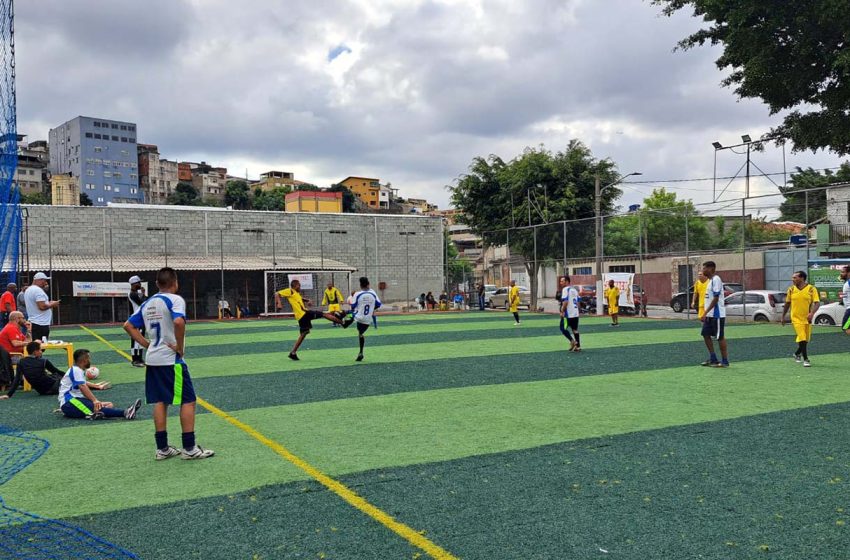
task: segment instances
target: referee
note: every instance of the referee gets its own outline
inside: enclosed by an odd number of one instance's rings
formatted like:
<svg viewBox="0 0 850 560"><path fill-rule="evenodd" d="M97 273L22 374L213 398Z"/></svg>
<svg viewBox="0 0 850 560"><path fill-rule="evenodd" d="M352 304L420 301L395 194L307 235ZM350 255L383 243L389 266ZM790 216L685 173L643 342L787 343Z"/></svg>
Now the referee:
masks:
<svg viewBox="0 0 850 560"><path fill-rule="evenodd" d="M148 299L143 288L141 278L135 275L129 279L130 287L130 291L128 295L130 306L130 316L136 314L140 309L143 303ZM131 337L132 366L137 367L144 367L145 365L143 358L143 348ZM140 331L144 337L145 332L143 326Z"/></svg>

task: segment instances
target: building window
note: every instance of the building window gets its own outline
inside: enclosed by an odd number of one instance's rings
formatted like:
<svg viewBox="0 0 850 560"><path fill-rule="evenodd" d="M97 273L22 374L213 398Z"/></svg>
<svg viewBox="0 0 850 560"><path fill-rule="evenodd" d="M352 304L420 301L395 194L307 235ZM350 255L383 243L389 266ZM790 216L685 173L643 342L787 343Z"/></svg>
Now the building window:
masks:
<svg viewBox="0 0 850 560"><path fill-rule="evenodd" d="M125 130L125 131L127 130L127 126L125 125L121 125L120 128L121 130Z"/></svg>
<svg viewBox="0 0 850 560"><path fill-rule="evenodd" d="M86 138L93 138L93 133L89 132L86 132L85 135Z"/></svg>
<svg viewBox="0 0 850 560"><path fill-rule="evenodd" d="M121 137L121 142L127 143L128 140L127 137Z"/></svg>
<svg viewBox="0 0 850 560"><path fill-rule="evenodd" d="M107 160L105 158L102 162L104 166L108 166L112 164L111 160Z"/></svg>
<svg viewBox="0 0 850 560"><path fill-rule="evenodd" d="M101 134L94 134L94 138L97 139L102 139L102 138Z"/></svg>
<svg viewBox="0 0 850 560"><path fill-rule="evenodd" d="M113 123L112 126L111 124L112 129L116 129L116 130L118 129L118 125Z"/></svg>
<svg viewBox="0 0 850 560"><path fill-rule="evenodd" d="M94 176L95 174L94 170L92 169L88 169L86 172L87 176Z"/></svg>
<svg viewBox="0 0 850 560"><path fill-rule="evenodd" d="M137 194L137 189L135 188L130 188L130 194Z"/></svg>
<svg viewBox="0 0 850 560"><path fill-rule="evenodd" d="M121 150L121 154L127 156L129 155L129 151L127 150Z"/></svg>
<svg viewBox="0 0 850 560"><path fill-rule="evenodd" d="M122 173L120 172L113 172L113 177L116 179L121 179L122 177Z"/></svg>
<svg viewBox="0 0 850 560"><path fill-rule="evenodd" d="M97 146L93 148L95 153L99 153L102 152L102 147Z"/></svg>
<svg viewBox="0 0 850 560"><path fill-rule="evenodd" d="M99 129L100 125L100 122L96 121L93 122L94 127L98 127Z"/></svg>
<svg viewBox="0 0 850 560"><path fill-rule="evenodd" d="M120 137L112 135L114 136L111 136L112 141L117 141L115 142L119 141L119 138Z"/></svg>
<svg viewBox="0 0 850 560"><path fill-rule="evenodd" d="M589 267L574 267L572 270L572 274L577 275L591 275L592 273L592 267L587 266Z"/></svg>
<svg viewBox="0 0 850 560"><path fill-rule="evenodd" d="M135 126L131 125L129 126L128 127L129 131L134 132L135 132L136 129Z"/></svg>
<svg viewBox="0 0 850 560"><path fill-rule="evenodd" d="M136 143L136 139L131 137L130 139L129 137L129 143Z"/></svg>
<svg viewBox="0 0 850 560"><path fill-rule="evenodd" d="M635 273L635 265L613 265L609 267L608 272L617 273Z"/></svg>
<svg viewBox="0 0 850 560"><path fill-rule="evenodd" d="M138 178L138 175L135 173L131 173L129 176L131 180L134 180ZM162 183L162 181L159 182Z"/></svg>
<svg viewBox="0 0 850 560"><path fill-rule="evenodd" d="M118 193L119 191L120 193L120 188L121 187L117 186L114 188L114 192Z"/></svg>
<svg viewBox="0 0 850 560"><path fill-rule="evenodd" d="M104 198L102 197L97 197L97 202L104 202Z"/></svg>
<svg viewBox="0 0 850 560"><path fill-rule="evenodd" d="M104 171L103 176L106 177L112 177L112 172L110 171Z"/></svg>
<svg viewBox="0 0 850 560"><path fill-rule="evenodd" d="M107 184L103 187L105 191L110 191L112 190L112 186Z"/></svg>

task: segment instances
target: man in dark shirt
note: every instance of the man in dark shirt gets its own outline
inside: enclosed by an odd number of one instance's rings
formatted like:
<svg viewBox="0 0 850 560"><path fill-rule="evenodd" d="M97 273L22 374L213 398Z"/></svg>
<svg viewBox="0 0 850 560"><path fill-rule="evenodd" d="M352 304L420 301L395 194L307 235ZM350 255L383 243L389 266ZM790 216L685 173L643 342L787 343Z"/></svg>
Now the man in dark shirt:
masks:
<svg viewBox="0 0 850 560"><path fill-rule="evenodd" d="M32 341L26 347L27 355L18 362L16 374L10 389L6 395L0 395L0 400L11 399L24 378L29 382L33 389L41 395L58 395L60 383L64 373L48 360L42 357L41 341ZM89 388L100 390L107 389L111 386L109 382L96 383L88 383Z"/></svg>
<svg viewBox="0 0 850 560"><path fill-rule="evenodd" d="M130 287L130 291L128 295L128 299L130 304L130 317L138 312L142 305L147 300L147 296L143 287L142 282L139 276L134 275L129 279ZM144 367L143 352L143 348L135 341L131 338L132 365L136 367ZM141 332L144 336L144 330L142 327Z"/></svg>

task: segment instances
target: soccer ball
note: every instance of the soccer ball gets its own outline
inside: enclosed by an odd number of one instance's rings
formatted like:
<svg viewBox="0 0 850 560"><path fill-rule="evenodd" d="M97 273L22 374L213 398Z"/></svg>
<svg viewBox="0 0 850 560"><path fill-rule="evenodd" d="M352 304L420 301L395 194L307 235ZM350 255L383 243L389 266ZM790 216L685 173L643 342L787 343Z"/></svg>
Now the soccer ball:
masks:
<svg viewBox="0 0 850 560"><path fill-rule="evenodd" d="M85 371L85 374L88 380L93 380L99 377L100 373L99 368L92 366Z"/></svg>

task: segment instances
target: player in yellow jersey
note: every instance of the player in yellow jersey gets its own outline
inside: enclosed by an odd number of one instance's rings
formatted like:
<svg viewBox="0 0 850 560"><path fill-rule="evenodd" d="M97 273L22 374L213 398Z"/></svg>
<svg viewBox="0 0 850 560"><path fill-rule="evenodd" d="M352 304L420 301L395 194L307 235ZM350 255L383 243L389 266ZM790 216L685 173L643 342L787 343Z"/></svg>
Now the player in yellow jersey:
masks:
<svg viewBox="0 0 850 560"><path fill-rule="evenodd" d="M612 322L611 327L619 327L618 318L619 308L618 309L620 290L615 285L613 278L608 283L608 288L605 289L603 294L608 304L608 312Z"/></svg>
<svg viewBox="0 0 850 560"><path fill-rule="evenodd" d="M520 301L519 288L514 280L511 280L510 285L510 289L508 295L508 303L509 311L512 313L515 320L515 326L519 326L521 324L518 312L518 308Z"/></svg>
<svg viewBox="0 0 850 560"><path fill-rule="evenodd" d="M333 314L341 319L343 314L341 306L344 298L339 290L335 286L333 281L328 283L323 295L322 306L328 305L327 312ZM334 324L335 328L338 325Z"/></svg>
<svg viewBox="0 0 850 560"><path fill-rule="evenodd" d="M275 305L277 310L282 309L282 302L281 298L286 298L293 310L295 318L298 322L300 330L300 334L293 347L288 357L293 360L298 360L297 351L301 344L312 328L312 319L324 318L336 324L343 324L341 320L336 316L330 313L325 313L308 309L310 300L302 298L300 291L301 286L299 280L293 280L288 288L280 290L275 293Z"/></svg>
<svg viewBox="0 0 850 560"><path fill-rule="evenodd" d="M703 303L705 299L705 295L709 285L709 279L700 271L697 279L693 287L693 298L692 307L698 309L698 318L701 322L705 314L705 309Z"/></svg>
<svg viewBox="0 0 850 560"><path fill-rule="evenodd" d="M819 294L816 287L807 283L807 275L805 271L797 271L792 276L792 285L787 291L780 324L785 325L785 318L790 306L791 314L791 322L796 334L797 349L793 355L796 362L802 362L804 367L810 367L811 365L808 357L807 346L811 339L812 329L812 319L820 304Z"/></svg>

